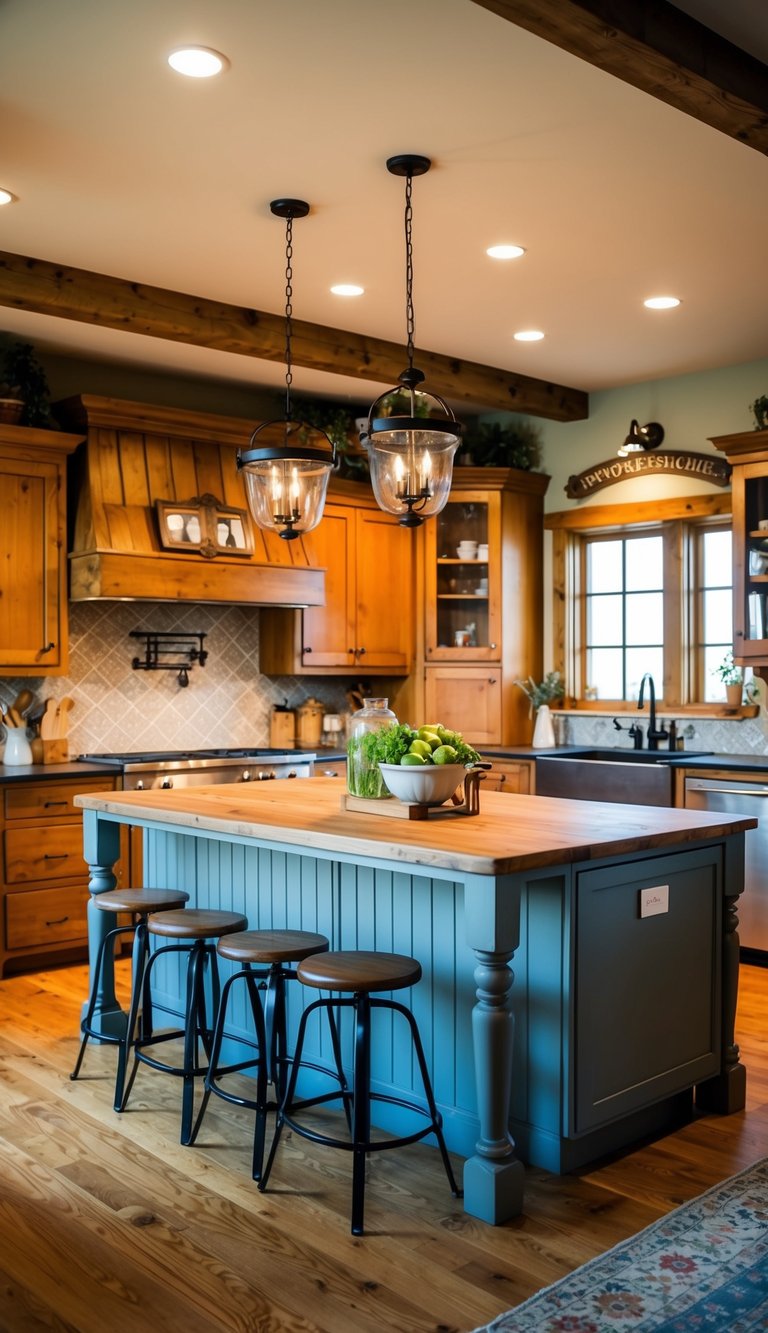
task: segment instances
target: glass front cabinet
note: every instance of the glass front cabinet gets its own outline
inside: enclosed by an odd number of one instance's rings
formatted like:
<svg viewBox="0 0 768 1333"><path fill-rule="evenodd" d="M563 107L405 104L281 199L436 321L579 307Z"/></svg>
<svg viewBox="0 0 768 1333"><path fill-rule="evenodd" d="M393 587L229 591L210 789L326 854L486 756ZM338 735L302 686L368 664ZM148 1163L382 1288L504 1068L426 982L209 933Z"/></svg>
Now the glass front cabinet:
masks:
<svg viewBox="0 0 768 1333"><path fill-rule="evenodd" d="M768 663L768 430L756 430L732 435L712 438L711 442L724 454L732 465L734 658L738 663L755 667Z"/></svg>
<svg viewBox="0 0 768 1333"><path fill-rule="evenodd" d="M500 494L480 491L468 491L460 494L452 493L452 498L426 531L426 572L427 594L426 657L431 662L499 661L501 652L501 517Z"/></svg>

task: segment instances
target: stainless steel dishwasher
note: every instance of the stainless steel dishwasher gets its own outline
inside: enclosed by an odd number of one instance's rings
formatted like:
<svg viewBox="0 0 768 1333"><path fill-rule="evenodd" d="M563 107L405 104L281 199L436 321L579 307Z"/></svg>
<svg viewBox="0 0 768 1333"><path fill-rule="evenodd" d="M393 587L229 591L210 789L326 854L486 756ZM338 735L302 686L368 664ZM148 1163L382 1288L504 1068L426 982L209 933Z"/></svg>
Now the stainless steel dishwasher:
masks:
<svg viewBox="0 0 768 1333"><path fill-rule="evenodd" d="M764 951L768 962L768 774L765 780L754 780L687 777L685 781L685 806L689 808L756 817L759 821L758 828L745 832L745 889L738 901L739 933L740 945L745 949Z"/></svg>

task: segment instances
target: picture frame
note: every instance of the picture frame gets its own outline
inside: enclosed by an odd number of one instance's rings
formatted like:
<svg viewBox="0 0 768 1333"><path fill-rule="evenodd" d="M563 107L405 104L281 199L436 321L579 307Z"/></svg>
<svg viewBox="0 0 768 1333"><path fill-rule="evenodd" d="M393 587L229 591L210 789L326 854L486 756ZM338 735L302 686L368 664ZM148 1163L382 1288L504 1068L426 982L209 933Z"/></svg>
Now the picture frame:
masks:
<svg viewBox="0 0 768 1333"><path fill-rule="evenodd" d="M253 551L252 535L247 511L227 505L212 495L207 494L181 502L160 500L155 501L160 542L164 549L199 553L205 558L215 558L220 555L233 556L250 556Z"/></svg>

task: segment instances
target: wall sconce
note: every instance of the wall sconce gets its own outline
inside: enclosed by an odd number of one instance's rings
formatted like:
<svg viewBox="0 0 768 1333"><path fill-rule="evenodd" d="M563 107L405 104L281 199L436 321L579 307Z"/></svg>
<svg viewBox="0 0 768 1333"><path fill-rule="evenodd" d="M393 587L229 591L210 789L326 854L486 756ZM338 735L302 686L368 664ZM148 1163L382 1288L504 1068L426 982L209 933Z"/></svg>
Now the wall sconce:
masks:
<svg viewBox="0 0 768 1333"><path fill-rule="evenodd" d="M636 419L632 419L629 431L623 443L617 451L619 456L626 456L632 453L638 453L648 451L657 447L661 444L664 438L664 429L658 422L650 422L641 427Z"/></svg>

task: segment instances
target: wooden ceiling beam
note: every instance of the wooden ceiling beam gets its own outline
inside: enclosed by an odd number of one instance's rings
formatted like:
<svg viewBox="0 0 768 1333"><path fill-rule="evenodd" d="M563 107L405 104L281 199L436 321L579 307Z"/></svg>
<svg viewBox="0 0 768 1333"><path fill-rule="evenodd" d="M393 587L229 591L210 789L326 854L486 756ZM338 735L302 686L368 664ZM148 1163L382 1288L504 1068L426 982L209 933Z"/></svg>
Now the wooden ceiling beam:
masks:
<svg viewBox="0 0 768 1333"><path fill-rule="evenodd" d="M284 361L285 330L284 317L6 252L0 252L0 305L8 307L275 362ZM489 410L504 409L564 422L588 417L588 397L585 392L492 367L418 349L417 364L426 374L428 388L444 397ZM403 345L294 319L292 323L292 363L315 370L393 385L406 362Z"/></svg>
<svg viewBox="0 0 768 1333"><path fill-rule="evenodd" d="M768 153L768 66L664 0L557 0L473 0L477 5L552 43L762 153Z"/></svg>

